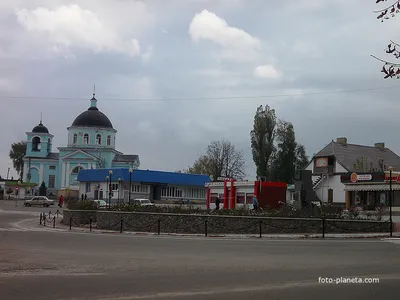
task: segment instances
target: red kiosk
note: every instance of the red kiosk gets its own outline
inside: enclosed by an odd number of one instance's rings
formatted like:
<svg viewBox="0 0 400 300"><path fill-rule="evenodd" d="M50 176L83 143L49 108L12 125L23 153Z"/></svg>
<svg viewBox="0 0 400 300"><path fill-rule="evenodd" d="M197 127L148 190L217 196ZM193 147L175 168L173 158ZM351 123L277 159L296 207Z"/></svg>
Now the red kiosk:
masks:
<svg viewBox="0 0 400 300"><path fill-rule="evenodd" d="M274 209L279 209L283 203L286 203L286 194L287 184L282 182L250 181L237 181L233 179L224 179L218 182L212 182L206 183L206 205L207 209L211 209L215 208L215 201L218 196L224 209L232 209L244 206L252 205L252 200L253 196L257 197L260 207L268 207Z"/></svg>

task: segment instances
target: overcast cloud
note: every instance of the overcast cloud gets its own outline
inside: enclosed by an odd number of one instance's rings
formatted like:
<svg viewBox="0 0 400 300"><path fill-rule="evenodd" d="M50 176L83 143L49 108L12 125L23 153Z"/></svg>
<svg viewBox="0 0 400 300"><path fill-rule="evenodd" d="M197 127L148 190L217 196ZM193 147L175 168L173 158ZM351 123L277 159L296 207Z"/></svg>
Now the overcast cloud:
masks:
<svg viewBox="0 0 400 300"><path fill-rule="evenodd" d="M400 140L396 132L400 109L397 103L400 87L400 82L383 80L380 72L381 64L368 55L382 56L389 39L399 40L400 17L380 23L372 11L381 7L372 0L283 0L279 1L253 0L150 0L146 1L108 0L1 0L0 5L0 86L1 115L0 175L5 176L8 167L12 167L8 154L11 143L25 139L25 133L38 124L42 111L44 123L55 136L54 147L65 146L67 141L67 129L77 115L88 108L94 82L99 108L110 118L117 131L117 149L127 154L139 154L143 169L176 170L185 168L203 152L210 141L225 138L246 152L248 177L253 179L255 170L251 155L249 135L257 106L267 104L276 110L278 117L294 123L297 141L305 145L310 156L338 136L347 136L350 143L370 144L381 142L400 154ZM356 92L331 93L344 90L365 90ZM391 87L374 91L366 89Z"/></svg>

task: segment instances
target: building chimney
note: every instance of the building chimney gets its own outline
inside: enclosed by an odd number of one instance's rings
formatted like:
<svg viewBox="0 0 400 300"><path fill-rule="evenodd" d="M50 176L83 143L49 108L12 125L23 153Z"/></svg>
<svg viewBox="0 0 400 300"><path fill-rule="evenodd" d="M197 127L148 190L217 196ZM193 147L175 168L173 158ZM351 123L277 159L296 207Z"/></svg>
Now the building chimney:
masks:
<svg viewBox="0 0 400 300"><path fill-rule="evenodd" d="M342 144L343 146L347 146L347 138L345 137L341 137L337 138L336 142Z"/></svg>
<svg viewBox="0 0 400 300"><path fill-rule="evenodd" d="M379 142L381 143L375 143L374 145L375 147L381 149L379 150L384 150L385 148L385 143L383 142Z"/></svg>

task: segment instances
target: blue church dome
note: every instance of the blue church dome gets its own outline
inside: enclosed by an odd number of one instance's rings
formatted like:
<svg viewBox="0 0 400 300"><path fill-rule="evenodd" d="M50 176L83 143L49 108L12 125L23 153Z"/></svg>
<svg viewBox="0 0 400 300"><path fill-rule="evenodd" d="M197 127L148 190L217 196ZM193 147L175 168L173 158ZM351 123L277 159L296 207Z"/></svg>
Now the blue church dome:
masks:
<svg viewBox="0 0 400 300"><path fill-rule="evenodd" d="M72 124L73 127L96 127L109 128L113 129L113 126L111 122L107 116L98 109L96 105L97 101L93 94L93 98L91 100L91 105L88 110L82 113L78 116L75 119Z"/></svg>
<svg viewBox="0 0 400 300"><path fill-rule="evenodd" d="M49 134L49 129L48 131L47 127L42 124L42 121L40 121L39 125L35 126L32 130L33 133L44 133Z"/></svg>

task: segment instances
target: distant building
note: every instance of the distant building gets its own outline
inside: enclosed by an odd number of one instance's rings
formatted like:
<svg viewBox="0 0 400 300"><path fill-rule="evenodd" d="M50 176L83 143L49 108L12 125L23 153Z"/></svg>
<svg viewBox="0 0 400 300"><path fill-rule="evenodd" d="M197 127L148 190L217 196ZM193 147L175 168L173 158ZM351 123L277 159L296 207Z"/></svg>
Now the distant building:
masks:
<svg viewBox="0 0 400 300"><path fill-rule="evenodd" d="M345 185L342 181L342 175L347 175L354 172L358 173L379 172L384 172L390 165L396 170L400 170L400 157L388 148L386 148L384 143L377 143L373 146L367 146L348 143L347 138L341 137L326 146L315 155L305 169L312 171L313 187L317 196L321 201L344 206L346 202Z"/></svg>
<svg viewBox="0 0 400 300"><path fill-rule="evenodd" d="M109 192L111 191L111 203L128 203L129 199L129 189L131 185L131 200L138 198L143 198L156 201L177 200L195 200L205 203L206 197L206 192L205 183L210 181L210 177L206 175L191 174L174 172L169 172L149 170L132 170L131 175L128 168L113 168L109 169L88 169L80 171L77 180L79 183L79 195L86 194L89 199L102 199L108 201Z"/></svg>
<svg viewBox="0 0 400 300"><path fill-rule="evenodd" d="M93 97L90 101L90 107L75 118L71 126L67 128L68 132L68 142L66 147L58 147L59 152L53 152L53 140L54 136L50 133L47 127L43 125L42 121L29 132L26 132L27 138L27 147L26 154L24 158L24 176L23 181L27 182L36 183L39 187L43 181L48 189L48 194L56 194L57 190L61 190L65 193L71 196L78 196L79 190L79 185L77 180L78 172L85 169L108 168L131 168L136 169L140 166L139 155L125 155L115 149L117 130L113 128L112 124L108 117L97 108L97 100L94 93Z"/></svg>

